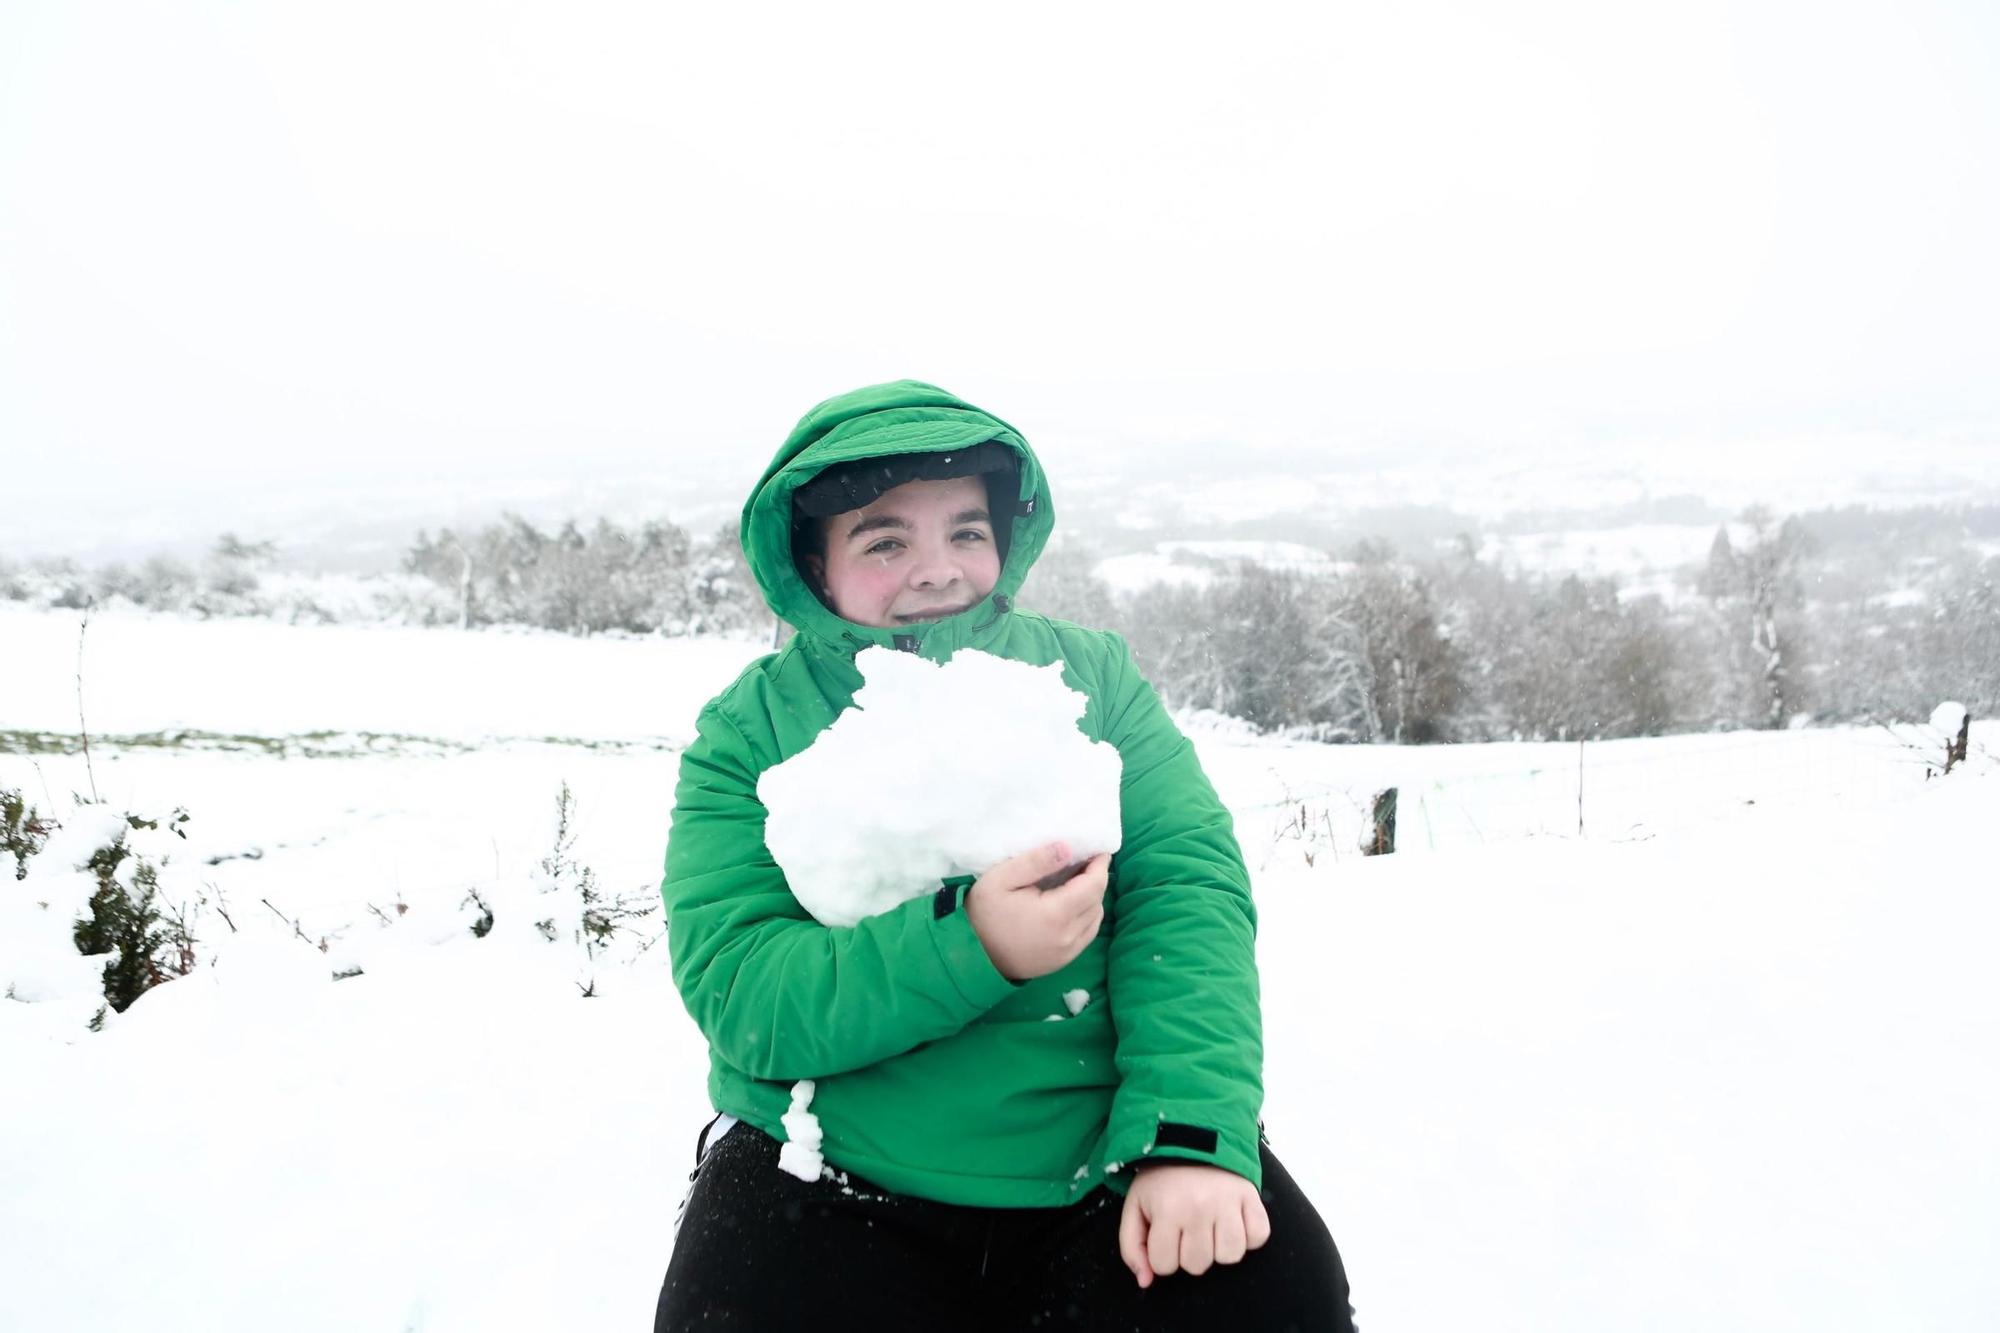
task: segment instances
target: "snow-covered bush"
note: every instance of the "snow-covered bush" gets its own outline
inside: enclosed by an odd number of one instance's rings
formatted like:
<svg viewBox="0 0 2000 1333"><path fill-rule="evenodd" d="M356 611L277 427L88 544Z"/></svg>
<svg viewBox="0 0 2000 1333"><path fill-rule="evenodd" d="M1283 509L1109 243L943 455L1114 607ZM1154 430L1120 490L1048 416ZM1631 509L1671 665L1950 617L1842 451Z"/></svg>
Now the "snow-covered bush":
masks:
<svg viewBox="0 0 2000 1333"><path fill-rule="evenodd" d="M183 926L178 930L162 918L157 867L129 844L130 829L159 830L160 822L128 814L123 817L128 830L94 851L84 865L97 883L88 903L88 916L78 918L71 933L78 952L88 957L106 957L102 977L105 1000L115 1012L123 1012L146 990L191 970L193 945ZM184 839L185 810L177 810L168 822L168 830Z"/></svg>
<svg viewBox="0 0 2000 1333"><path fill-rule="evenodd" d="M61 822L38 819L16 792L0 792L0 810L7 817L8 848L17 858L17 882L0 902L0 978L7 998L32 1003L51 1002L88 1015L91 1029L101 1027L108 1012L122 1012L150 988L193 970L195 943L182 912L165 912L160 892L160 859L143 853L132 841L137 831L168 832L184 839L185 809L164 821L120 813L103 804L80 804Z"/></svg>
<svg viewBox="0 0 2000 1333"><path fill-rule="evenodd" d="M41 850L54 826L52 822L42 818L34 807L28 805L22 793L0 787L0 859L11 856L16 862L14 880L24 879L28 872L28 860Z"/></svg>
<svg viewBox="0 0 2000 1333"><path fill-rule="evenodd" d="M575 799L566 781L558 791L551 849L529 876L469 889L461 905L470 934L538 960L546 956L545 945L568 952L572 978L583 997L598 995L605 965L618 945L642 938L635 924L660 909L653 890L609 891L600 884L594 870L574 857L577 834Z"/></svg>
<svg viewBox="0 0 2000 1333"><path fill-rule="evenodd" d="M17 601L28 601L32 595L32 589L23 572L11 562L0 558L0 600Z"/></svg>

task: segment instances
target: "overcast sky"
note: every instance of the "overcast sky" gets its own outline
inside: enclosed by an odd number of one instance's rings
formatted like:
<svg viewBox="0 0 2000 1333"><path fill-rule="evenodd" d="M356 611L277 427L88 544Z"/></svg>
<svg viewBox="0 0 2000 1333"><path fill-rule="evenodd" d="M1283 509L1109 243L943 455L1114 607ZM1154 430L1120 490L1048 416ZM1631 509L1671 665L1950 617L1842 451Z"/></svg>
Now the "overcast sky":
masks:
<svg viewBox="0 0 2000 1333"><path fill-rule="evenodd" d="M1913 453L2000 447L2000 6L1991 3L1202 5L752 5L8 0L0 9L0 463L1 523L136 506L185 509L198 487L354 496L464 478L589 477L700 469L749 479L795 417L830 392L902 374L930 378L995 409L1072 459L1169 440L1284 445L1317 465L1369 450L1759 448L1838 434Z"/></svg>

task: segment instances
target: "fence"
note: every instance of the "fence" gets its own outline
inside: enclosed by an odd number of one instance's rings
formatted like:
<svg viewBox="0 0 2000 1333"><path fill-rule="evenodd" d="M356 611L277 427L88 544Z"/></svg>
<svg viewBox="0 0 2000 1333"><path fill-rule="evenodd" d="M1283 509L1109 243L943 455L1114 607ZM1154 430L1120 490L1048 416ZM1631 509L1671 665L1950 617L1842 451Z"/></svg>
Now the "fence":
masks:
<svg viewBox="0 0 2000 1333"><path fill-rule="evenodd" d="M1629 841L1763 812L1839 807L1864 812L1908 798L1945 769L1946 738L1926 726L1911 726L1731 733L1563 744L1510 744L1424 747L1284 746L1256 767L1247 744L1226 757L1203 752L1237 817L1238 835L1253 865L1268 866L1358 858L1376 832L1370 806L1380 790L1397 788L1396 851L1401 855L1537 837ZM1967 764L2000 768L2000 760L1975 737Z"/></svg>

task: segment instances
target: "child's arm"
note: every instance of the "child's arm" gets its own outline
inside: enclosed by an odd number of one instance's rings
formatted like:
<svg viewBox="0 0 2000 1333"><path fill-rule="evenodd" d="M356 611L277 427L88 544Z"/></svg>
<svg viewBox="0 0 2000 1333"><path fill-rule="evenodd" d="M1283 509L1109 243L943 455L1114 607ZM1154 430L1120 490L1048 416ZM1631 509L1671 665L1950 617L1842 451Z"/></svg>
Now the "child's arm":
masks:
<svg viewBox="0 0 2000 1333"><path fill-rule="evenodd" d="M1133 662L1124 640L1114 638L1113 659L1102 690L1104 734L1121 752L1124 845L1112 863L1113 921L1109 950L1109 998L1118 1040L1115 1059L1120 1076L1106 1142L1106 1160L1124 1164L1171 1159L1218 1165L1261 1187L1257 1118L1262 1104L1262 1037L1254 950L1255 914L1229 811L1216 795L1193 751Z"/></svg>
<svg viewBox="0 0 2000 1333"><path fill-rule="evenodd" d="M663 883L674 978L689 1011L719 1056L752 1077L782 1081L825 1077L868 1065L956 1032L1011 993L1014 985L992 964L954 890L924 895L850 927L827 927L812 919L792 894L763 840L765 809L757 799L753 751L739 729L712 704L699 718L697 740L683 753Z"/></svg>

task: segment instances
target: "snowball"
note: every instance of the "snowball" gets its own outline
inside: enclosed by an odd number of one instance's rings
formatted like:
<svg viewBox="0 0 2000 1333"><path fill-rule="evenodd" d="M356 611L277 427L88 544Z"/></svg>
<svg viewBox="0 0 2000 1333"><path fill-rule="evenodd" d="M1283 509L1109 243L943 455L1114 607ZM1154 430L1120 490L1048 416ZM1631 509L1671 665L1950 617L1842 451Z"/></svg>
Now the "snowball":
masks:
<svg viewBox="0 0 2000 1333"><path fill-rule="evenodd" d="M814 1080L801 1080L793 1085L790 1108L781 1118L788 1140L780 1146L779 1168L800 1179L810 1182L820 1178L824 1163L820 1150L823 1139L823 1131L816 1116L808 1109L817 1089Z"/></svg>
<svg viewBox="0 0 2000 1333"><path fill-rule="evenodd" d="M904 652L871 646L855 658L865 680L849 708L803 752L764 772L757 788L767 812L765 841L800 902L824 925L848 925L935 890L946 876L979 874L998 862L1052 841L1067 841L1076 862L1120 847L1120 757L1114 746L1086 738L1077 725L1088 699L1062 682L1062 663L1038 667L967 649L942 666Z"/></svg>
<svg viewBox="0 0 2000 1333"><path fill-rule="evenodd" d="M1946 701L1939 704L1933 712L1929 720L1930 726L1940 732L1950 737L1955 738L1963 725L1968 711L1965 705L1956 701Z"/></svg>
<svg viewBox="0 0 2000 1333"><path fill-rule="evenodd" d="M1062 999L1069 1012L1073 1016L1079 1013L1089 1003L1090 993L1087 989L1073 989L1063 993Z"/></svg>

